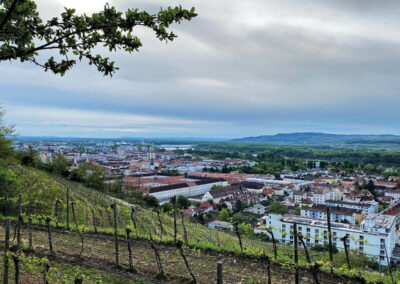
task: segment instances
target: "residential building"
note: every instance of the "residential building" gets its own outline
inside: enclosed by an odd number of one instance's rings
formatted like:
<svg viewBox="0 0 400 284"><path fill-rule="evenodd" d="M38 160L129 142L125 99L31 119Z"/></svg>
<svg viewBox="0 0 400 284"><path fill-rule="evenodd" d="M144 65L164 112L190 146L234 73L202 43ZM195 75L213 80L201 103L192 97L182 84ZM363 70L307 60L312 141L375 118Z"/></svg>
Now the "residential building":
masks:
<svg viewBox="0 0 400 284"><path fill-rule="evenodd" d="M335 207L330 207L331 220L335 222L347 222L354 225L362 222L364 215L364 211L360 210L334 206ZM306 217L327 220L327 206L321 205L314 205L310 207L309 206L301 207L300 211L300 215Z"/></svg>
<svg viewBox="0 0 400 284"><path fill-rule="evenodd" d="M387 196L392 197L395 201L396 203L400 198L400 189L396 189L398 190L390 190L386 191L384 195Z"/></svg>
<svg viewBox="0 0 400 284"><path fill-rule="evenodd" d="M353 202L339 201L331 200L327 200L324 205L328 205L332 207L340 207L359 210L364 211L366 215L369 214L373 214L378 213L378 203L376 202L367 202L369 203L363 202L357 202L359 203Z"/></svg>
<svg viewBox="0 0 400 284"><path fill-rule="evenodd" d="M221 186L226 186L227 182L220 179L216 179L208 178L203 180L195 179L190 179L190 183L184 182L176 184L161 186L151 187L143 190L147 193L156 197L160 201L165 201L170 200L173 196L177 196L182 195L186 197L190 197L198 195L202 195L209 191L214 185Z"/></svg>
<svg viewBox="0 0 400 284"><path fill-rule="evenodd" d="M350 249L374 257L383 265L387 265L386 253L390 260L395 244L396 216L372 214L365 217L359 226L335 222L331 222L333 240L333 244L339 249L344 249L344 245L340 238L347 236L347 243ZM293 227L295 222L297 225L297 231L301 233L305 238L305 243L307 247L328 244L328 230L327 221L319 219L293 215L270 214L264 217L266 227L272 228L275 238L282 243L294 244ZM262 227L255 229L255 233L267 233L266 229Z"/></svg>
<svg viewBox="0 0 400 284"><path fill-rule="evenodd" d="M248 212L259 215L264 215L266 213L267 209L267 207L262 205L263 204L255 204L255 205L249 208L245 209L246 212Z"/></svg>

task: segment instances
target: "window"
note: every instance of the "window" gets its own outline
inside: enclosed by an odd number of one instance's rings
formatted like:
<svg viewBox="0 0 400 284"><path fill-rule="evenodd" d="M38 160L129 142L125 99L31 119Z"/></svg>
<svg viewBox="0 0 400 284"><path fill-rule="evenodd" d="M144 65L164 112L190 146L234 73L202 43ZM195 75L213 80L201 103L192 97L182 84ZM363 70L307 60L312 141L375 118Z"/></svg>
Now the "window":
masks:
<svg viewBox="0 0 400 284"><path fill-rule="evenodd" d="M319 244L319 240L315 240L315 244Z"/></svg>
<svg viewBox="0 0 400 284"><path fill-rule="evenodd" d="M310 232L310 228L308 228L306 230L308 234Z"/></svg>
<svg viewBox="0 0 400 284"><path fill-rule="evenodd" d="M284 224L282 224L282 229L285 229L286 227L286 225Z"/></svg>
<svg viewBox="0 0 400 284"><path fill-rule="evenodd" d="M383 255L385 255L385 251L384 250L380 250L380 254Z"/></svg>

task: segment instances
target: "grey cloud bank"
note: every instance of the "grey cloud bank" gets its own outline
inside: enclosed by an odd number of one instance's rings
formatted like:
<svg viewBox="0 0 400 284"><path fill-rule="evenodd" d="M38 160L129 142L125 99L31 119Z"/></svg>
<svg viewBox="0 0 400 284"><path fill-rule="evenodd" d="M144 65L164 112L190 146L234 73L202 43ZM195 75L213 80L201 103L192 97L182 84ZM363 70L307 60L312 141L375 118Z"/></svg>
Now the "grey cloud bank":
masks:
<svg viewBox="0 0 400 284"><path fill-rule="evenodd" d="M102 77L96 70L82 63L62 79L28 64L4 63L0 64L0 100L8 110L7 120L16 124L20 135L45 135L107 137L134 136L176 136L235 137L283 132L316 131L340 133L400 133L400 117L397 110L399 104L400 70L400 4L396 1L231 1L222 1L111 1L119 9L135 7L156 12L161 6L181 4L185 7L195 6L199 15L195 20L172 27L179 36L173 43L165 44L155 39L149 31L138 29L137 33L144 42L140 52L132 55L122 53L110 54L121 70L112 78ZM96 1L59 1L37 0L40 12L47 17L59 14L63 6L70 3L80 11L94 12L103 5Z"/></svg>

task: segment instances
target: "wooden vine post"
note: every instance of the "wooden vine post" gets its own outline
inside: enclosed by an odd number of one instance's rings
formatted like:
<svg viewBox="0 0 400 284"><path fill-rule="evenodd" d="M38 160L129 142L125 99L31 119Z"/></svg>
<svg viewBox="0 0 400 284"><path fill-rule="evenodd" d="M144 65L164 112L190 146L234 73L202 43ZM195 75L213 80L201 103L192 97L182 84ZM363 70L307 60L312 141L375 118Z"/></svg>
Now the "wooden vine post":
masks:
<svg viewBox="0 0 400 284"><path fill-rule="evenodd" d="M19 284L19 276L20 272L19 265L19 253L17 252L14 256L13 254L14 268L14 282L15 284Z"/></svg>
<svg viewBox="0 0 400 284"><path fill-rule="evenodd" d="M267 231L271 236L273 244L274 258L276 261L277 257L277 247L275 238L271 228L267 228Z"/></svg>
<svg viewBox="0 0 400 284"><path fill-rule="evenodd" d="M179 213L181 214L182 221L183 233L184 241L185 245L188 245L188 240L187 233L184 221L184 214L183 212Z"/></svg>
<svg viewBox="0 0 400 284"><path fill-rule="evenodd" d="M159 279L164 279L167 277L165 277L162 265L160 256L156 247L154 244L153 239L151 233L150 234L150 241L151 247L154 251L157 265L159 272L156 278Z"/></svg>
<svg viewBox="0 0 400 284"><path fill-rule="evenodd" d="M263 263L266 263L267 267L267 275L268 279L267 284L271 284L272 279L271 278L271 269L270 260L268 256L263 253L260 258Z"/></svg>
<svg viewBox="0 0 400 284"><path fill-rule="evenodd" d="M47 279L47 275L50 268L50 266L47 260L46 262L45 260L44 265L44 270L43 275L44 279L43 279L45 284L49 284L49 283Z"/></svg>
<svg viewBox="0 0 400 284"><path fill-rule="evenodd" d="M177 199L175 195L173 198L174 214L174 243L178 242L177 241Z"/></svg>
<svg viewBox="0 0 400 284"><path fill-rule="evenodd" d="M348 247L347 243L348 237L348 235L346 235L342 237L341 240L343 243L343 244L345 251L347 263L348 269L351 270L350 260L349 258Z"/></svg>
<svg viewBox="0 0 400 284"><path fill-rule="evenodd" d="M70 207L69 198L69 187L67 187L66 200L67 205L66 212L66 216L67 230L70 230L69 219L69 205Z"/></svg>
<svg viewBox="0 0 400 284"><path fill-rule="evenodd" d="M4 271L3 280L3 284L8 284L8 278L9 264L8 253L9 249L10 229L10 219L8 218L7 217L6 222L5 243L5 247L4 266Z"/></svg>
<svg viewBox="0 0 400 284"><path fill-rule="evenodd" d="M75 207L75 203L73 200L71 203L71 207L73 218L74 223L75 225L75 229L78 230L77 219L76 221Z"/></svg>
<svg viewBox="0 0 400 284"><path fill-rule="evenodd" d="M131 241L130 233L133 232L128 228L126 228L126 234L128 250L129 270L132 272L136 272L133 266L132 252Z"/></svg>
<svg viewBox="0 0 400 284"><path fill-rule="evenodd" d="M331 223L331 214L329 205L326 209L327 215L328 234L329 246L329 250L330 264L331 262L330 269L332 275L333 273L333 247L332 240Z"/></svg>
<svg viewBox="0 0 400 284"><path fill-rule="evenodd" d="M53 245L51 232L51 228L50 224L51 218L49 217L47 217L45 221L46 221L46 224L48 233L48 237L49 247L50 253L53 253Z"/></svg>
<svg viewBox="0 0 400 284"><path fill-rule="evenodd" d="M316 284L319 284L318 273L319 267L317 263L316 262L314 266L311 265L311 259L306 245L304 241L303 236L301 232L298 232L297 234L298 238L302 244L304 248L307 262L310 264L312 273L313 276Z"/></svg>
<svg viewBox="0 0 400 284"><path fill-rule="evenodd" d="M298 284L299 282L299 278L298 261L298 245L297 228L297 223L293 223L294 235L294 251L295 269L295 283Z"/></svg>
<svg viewBox="0 0 400 284"><path fill-rule="evenodd" d="M18 249L21 248L21 229L22 215L21 217L22 211L22 195L23 194L19 193L18 205L17 228L17 245Z"/></svg>
<svg viewBox="0 0 400 284"><path fill-rule="evenodd" d="M193 280L193 283L196 284L197 282L195 277L190 267L185 255L184 254L183 249L183 245L182 241L178 241L176 244L181 255L185 263L187 269Z"/></svg>
<svg viewBox="0 0 400 284"><path fill-rule="evenodd" d="M29 246L29 250L33 250L33 243L32 226L32 219L29 215L28 222L28 234Z"/></svg>
<svg viewBox="0 0 400 284"><path fill-rule="evenodd" d="M133 206L131 206L131 217L132 223L135 229L137 228L136 224L135 215L135 207Z"/></svg>
<svg viewBox="0 0 400 284"><path fill-rule="evenodd" d="M157 215L160 226L160 238L162 241L162 238L164 230L160 214L160 208L158 207L157 206L156 211Z"/></svg>
<svg viewBox="0 0 400 284"><path fill-rule="evenodd" d="M4 216L8 217L8 198L6 195L4 198L4 208L3 212Z"/></svg>
<svg viewBox="0 0 400 284"><path fill-rule="evenodd" d="M92 219L93 224L94 232L97 233L96 221L95 217L95 213L94 209L91 209Z"/></svg>
<svg viewBox="0 0 400 284"><path fill-rule="evenodd" d="M119 251L118 240L117 223L117 204L115 200L112 206L114 221L114 233L115 251L115 261L116 267L119 267Z"/></svg>
<svg viewBox="0 0 400 284"><path fill-rule="evenodd" d="M58 213L59 209L59 205L61 204L60 200L57 199L55 205L55 211L56 227L58 230L59 226L59 215Z"/></svg>
<svg viewBox="0 0 400 284"><path fill-rule="evenodd" d="M243 262L244 254L243 247L241 237L240 231L238 226L239 224L238 222L234 222L234 228L236 235L237 235L240 248L241 252L241 259Z"/></svg>
<svg viewBox="0 0 400 284"><path fill-rule="evenodd" d="M223 265L221 261L218 261L217 264L217 284L222 284L223 282Z"/></svg>

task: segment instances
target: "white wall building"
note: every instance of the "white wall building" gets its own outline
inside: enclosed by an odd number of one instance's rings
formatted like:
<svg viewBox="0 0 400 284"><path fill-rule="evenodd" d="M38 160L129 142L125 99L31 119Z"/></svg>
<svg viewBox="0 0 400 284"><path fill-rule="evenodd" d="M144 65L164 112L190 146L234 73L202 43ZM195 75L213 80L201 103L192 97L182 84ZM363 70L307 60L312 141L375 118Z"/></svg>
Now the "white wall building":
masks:
<svg viewBox="0 0 400 284"><path fill-rule="evenodd" d="M347 243L350 249L362 253L375 257L383 265L387 265L386 252L390 260L395 245L395 229L396 217L389 215L382 215L374 214L366 217L359 227L355 225L332 222L332 228L333 244L339 249L344 249L343 242L339 239L347 235L349 237ZM294 244L293 227L293 223L297 223L298 232L301 232L305 239L306 246L310 247L314 245L323 245L328 243L328 234L327 221L293 215L287 215L271 214L262 218L266 221L266 227L272 228L275 238L282 243ZM267 233L266 229L255 229L255 233Z"/></svg>
<svg viewBox="0 0 400 284"><path fill-rule="evenodd" d="M263 204L255 204L255 205L249 208L245 209L245 212L249 212L254 214L263 215L266 213L267 209L267 207L262 205Z"/></svg>
<svg viewBox="0 0 400 284"><path fill-rule="evenodd" d="M378 203L376 202L361 203L349 202L341 201L327 200L325 204L331 206L331 207L335 206L353 209L361 210L365 212L365 214L373 214L378 213Z"/></svg>
<svg viewBox="0 0 400 284"><path fill-rule="evenodd" d="M308 198L315 204L325 204L326 199L327 200L332 200L335 198L335 194L333 190L316 188L310 191L297 191L293 192L293 197L295 204L300 204L302 199L304 199Z"/></svg>
<svg viewBox="0 0 400 284"><path fill-rule="evenodd" d="M225 186L228 185L228 181L217 181L219 182L214 182L203 184L192 186L188 186L184 187L174 188L171 186L172 188L158 191L157 187L151 188L149 194L155 196L159 201L163 201L170 200L173 196L177 196L182 195L186 197L190 197L200 195L202 195L209 191L213 185Z"/></svg>
<svg viewBox="0 0 400 284"><path fill-rule="evenodd" d="M400 190L389 190L385 192L385 196L389 196L394 198L396 202L400 199Z"/></svg>

